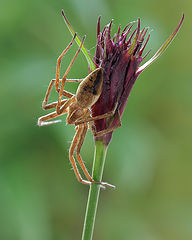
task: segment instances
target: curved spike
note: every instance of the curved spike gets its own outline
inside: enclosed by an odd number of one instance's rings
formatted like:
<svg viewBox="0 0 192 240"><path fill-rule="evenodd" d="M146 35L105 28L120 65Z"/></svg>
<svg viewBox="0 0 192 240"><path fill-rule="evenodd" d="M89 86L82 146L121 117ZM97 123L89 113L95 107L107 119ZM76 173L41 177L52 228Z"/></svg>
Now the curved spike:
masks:
<svg viewBox="0 0 192 240"><path fill-rule="evenodd" d="M101 16L98 17L97 28L97 38L100 34L100 22Z"/></svg>
<svg viewBox="0 0 192 240"><path fill-rule="evenodd" d="M159 49L152 58L145 63L145 64L138 68L137 73L138 74L139 74L152 63L164 53L167 48L173 40L181 27L182 24L184 19L184 14L182 14L182 17L179 23L176 28L173 32L169 37Z"/></svg>
<svg viewBox="0 0 192 240"><path fill-rule="evenodd" d="M126 38L130 31L133 26L133 23L129 28L124 35L120 35L124 38L121 40L121 44L125 42Z"/></svg>
<svg viewBox="0 0 192 240"><path fill-rule="evenodd" d="M84 45L85 44L83 44L81 49L83 53L86 58L91 70L93 71L96 67L94 62L93 61L91 56L89 52ZM72 35L74 35L76 32L68 20L64 12L64 10L62 10L62 14L64 18L64 20L68 28ZM80 37L77 34L75 40L78 46L80 46L82 41Z"/></svg>
<svg viewBox="0 0 192 240"><path fill-rule="evenodd" d="M139 53L139 56L141 56L149 40L150 36L149 34L148 37L143 46Z"/></svg>
<svg viewBox="0 0 192 240"><path fill-rule="evenodd" d="M145 36L149 29L149 26L145 31L142 37L142 42L144 40ZM150 34L149 33L149 35L150 35Z"/></svg>
<svg viewBox="0 0 192 240"><path fill-rule="evenodd" d="M133 40L132 45L131 43L130 49L129 49L127 54L131 55L134 49L138 39L140 31L140 18L138 18L138 24L137 29L134 30L137 31L134 39Z"/></svg>
<svg viewBox="0 0 192 240"><path fill-rule="evenodd" d="M118 28L118 30L116 36L116 42L119 42L119 38L120 34L119 36L121 28L121 23Z"/></svg>
<svg viewBox="0 0 192 240"><path fill-rule="evenodd" d="M128 23L124 28L121 34L122 37L123 35L124 34L126 30L129 26L131 23Z"/></svg>
<svg viewBox="0 0 192 240"><path fill-rule="evenodd" d="M126 43L128 45L130 42L137 29L135 29L129 38Z"/></svg>

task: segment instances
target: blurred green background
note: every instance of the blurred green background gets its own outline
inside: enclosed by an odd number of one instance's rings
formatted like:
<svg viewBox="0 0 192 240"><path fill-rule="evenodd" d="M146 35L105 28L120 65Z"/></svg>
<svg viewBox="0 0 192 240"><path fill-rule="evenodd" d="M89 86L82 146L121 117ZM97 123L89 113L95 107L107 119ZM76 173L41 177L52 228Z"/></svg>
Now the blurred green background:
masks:
<svg viewBox="0 0 192 240"><path fill-rule="evenodd" d="M120 0L116 1L108 0L66 0L48 1L0 0L0 101L1 105L0 120L0 240L47 240L80 239L82 230L88 192L88 187L77 182L68 159L68 150L75 131L73 126L66 126L64 116L63 123L40 128L36 124L37 118L48 113L41 109L41 103L50 80L55 77L56 59L72 38L63 21L61 11L63 7L68 18L80 36L87 35L86 46L94 55L96 40L96 23L98 16L102 16L101 22L103 26L114 18L113 31L117 31L118 23L124 26L129 22L135 20L140 16L142 27L150 26L151 38L147 49L153 48L150 57L167 38L179 22L182 12L185 12L185 20L181 30L172 44L163 56L143 73L137 81L128 102L127 107L122 119L123 125L120 129L116 130L108 150L103 180L114 184L118 187L114 190L102 191L98 209L94 239L149 240L192 240L192 149L191 145L192 135L192 110L191 48L192 36L191 26L192 2L188 0L178 1L157 0L135 1ZM80 78L88 75L87 64L81 52L69 75L70 78ZM91 171L94 148L92 137L88 132L82 151L82 157ZM62 63L62 74L77 48L75 44ZM66 84L68 90L75 92L77 83ZM55 100L54 94L51 100Z"/></svg>

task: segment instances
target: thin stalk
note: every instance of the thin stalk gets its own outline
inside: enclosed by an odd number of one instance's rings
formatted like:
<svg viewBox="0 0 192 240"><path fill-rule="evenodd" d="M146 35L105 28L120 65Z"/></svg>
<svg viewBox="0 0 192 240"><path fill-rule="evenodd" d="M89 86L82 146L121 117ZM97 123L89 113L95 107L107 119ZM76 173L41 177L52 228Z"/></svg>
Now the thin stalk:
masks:
<svg viewBox="0 0 192 240"><path fill-rule="evenodd" d="M100 190L100 185L93 183L92 183L90 187L86 211L84 225L82 237L82 240L90 240L92 239L95 221L99 196ZM94 160L93 165L92 176L95 181L102 181L103 170L104 166L107 149L106 145L101 141L96 141L95 144L95 149Z"/></svg>

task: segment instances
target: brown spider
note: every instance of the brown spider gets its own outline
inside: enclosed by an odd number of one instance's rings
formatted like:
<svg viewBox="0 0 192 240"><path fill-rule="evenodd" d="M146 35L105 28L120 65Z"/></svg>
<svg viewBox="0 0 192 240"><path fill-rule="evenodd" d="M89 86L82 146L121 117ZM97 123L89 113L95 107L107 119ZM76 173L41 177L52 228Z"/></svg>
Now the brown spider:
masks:
<svg viewBox="0 0 192 240"><path fill-rule="evenodd" d="M92 72L86 77L83 79L66 79L67 76L72 65L80 51L82 47L85 38L84 36L81 44L72 60L67 69L62 79L59 79L60 67L61 61L63 57L75 40L76 33L73 38L69 44L59 57L57 61L56 74L56 79L52 79L48 87L42 106L44 110L55 108L57 110L47 115L43 116L38 119L38 125L43 126L53 124L61 121L62 120L50 121L46 121L67 113L66 123L75 125L76 133L72 141L69 152L69 158L73 167L76 176L79 182L86 184L95 183L99 184L105 188L105 186L114 187L113 185L107 183L101 182L97 182L93 180L85 166L80 155L80 151L89 125L92 132L94 136L101 136L107 133L112 131L120 125L110 127L100 132L96 132L93 122L95 120L106 118L114 115L116 108L112 111L98 116L92 117L90 109L92 105L96 103L101 94L102 90L103 78L103 69L99 67ZM81 82L78 87L77 91L75 95L71 93L64 90L64 86L65 82L77 82L77 81ZM48 104L48 99L52 88L55 82L56 91L59 93L58 101ZM73 155L75 150L76 147L76 157L87 179L87 180L82 179L76 164L75 159ZM62 96L69 98L62 100Z"/></svg>

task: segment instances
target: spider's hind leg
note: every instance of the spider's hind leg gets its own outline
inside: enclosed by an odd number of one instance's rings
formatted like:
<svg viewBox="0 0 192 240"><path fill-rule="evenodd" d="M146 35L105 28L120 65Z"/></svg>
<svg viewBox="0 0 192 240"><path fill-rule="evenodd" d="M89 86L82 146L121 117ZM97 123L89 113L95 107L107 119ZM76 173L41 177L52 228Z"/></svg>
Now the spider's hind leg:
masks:
<svg viewBox="0 0 192 240"><path fill-rule="evenodd" d="M84 141L84 140L87 130L88 127L86 122L85 124L77 126L76 128L77 128L81 129L82 127L82 130L79 137L79 141L77 145L76 152L76 156L79 163L83 171L83 172L89 181L89 182L98 184L103 188L108 187L112 187L112 188L116 187L112 185L105 182L101 182L93 180L88 171L82 160L81 155L80 157L80 152L82 145Z"/></svg>
<svg viewBox="0 0 192 240"><path fill-rule="evenodd" d="M89 181L82 179L82 178L77 167L74 156L73 156L75 149L79 142L81 134L82 134L82 125L80 125L76 127L76 133L72 141L72 143L69 150L69 158L74 170L76 176L79 182L81 182L81 183L90 185L91 183L91 181Z"/></svg>
<svg viewBox="0 0 192 240"><path fill-rule="evenodd" d="M79 163L83 171L83 172L87 178L90 182L94 182L93 181L85 165L84 164L80 155L80 151L83 143L84 141L85 136L87 131L87 124L83 124L83 125L80 137L79 136L79 141L77 145L76 152L76 156ZM81 128L81 125L80 126Z"/></svg>

